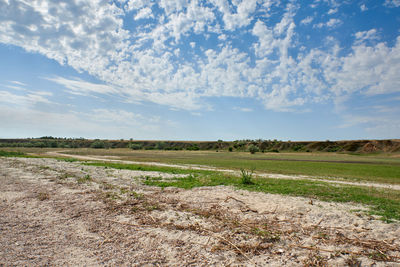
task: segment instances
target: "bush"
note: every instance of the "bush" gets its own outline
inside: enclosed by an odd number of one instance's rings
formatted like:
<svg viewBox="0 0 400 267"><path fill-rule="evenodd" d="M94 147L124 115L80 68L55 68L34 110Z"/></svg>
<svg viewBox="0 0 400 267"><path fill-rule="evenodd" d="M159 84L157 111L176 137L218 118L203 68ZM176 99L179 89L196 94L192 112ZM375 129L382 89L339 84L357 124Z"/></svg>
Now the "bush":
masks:
<svg viewBox="0 0 400 267"><path fill-rule="evenodd" d="M157 142L155 146L155 149L158 150L164 150L166 148L166 144L163 142Z"/></svg>
<svg viewBox="0 0 400 267"><path fill-rule="evenodd" d="M228 148L229 152L232 152L234 150L232 149L234 148L230 147Z"/></svg>
<svg viewBox="0 0 400 267"><path fill-rule="evenodd" d="M199 146L197 145L199 144L192 144L192 146L188 147L187 150L196 151L200 150Z"/></svg>
<svg viewBox="0 0 400 267"><path fill-rule="evenodd" d="M138 150L142 149L143 145L142 144L132 143L130 145L129 143L129 148L133 150Z"/></svg>
<svg viewBox="0 0 400 267"><path fill-rule="evenodd" d="M298 144L294 146L293 149L295 151L299 151L303 149L304 145Z"/></svg>
<svg viewBox="0 0 400 267"><path fill-rule="evenodd" d="M257 146L253 144L251 144L248 148L248 149L251 154L256 154L254 153L259 152L259 150L258 146Z"/></svg>
<svg viewBox="0 0 400 267"><path fill-rule="evenodd" d="M91 148L99 149L101 148L105 148L105 143L103 141L98 140L94 141L91 145Z"/></svg>

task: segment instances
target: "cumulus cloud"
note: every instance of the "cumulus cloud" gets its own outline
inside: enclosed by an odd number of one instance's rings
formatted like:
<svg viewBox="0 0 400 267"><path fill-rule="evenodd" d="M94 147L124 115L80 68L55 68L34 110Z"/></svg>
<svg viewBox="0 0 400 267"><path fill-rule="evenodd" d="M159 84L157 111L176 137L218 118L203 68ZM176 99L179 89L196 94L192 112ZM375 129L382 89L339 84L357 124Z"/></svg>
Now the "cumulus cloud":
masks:
<svg viewBox="0 0 400 267"><path fill-rule="evenodd" d="M339 43L332 41L325 47L305 47L299 51L299 35L294 18L299 7L294 3L286 4L276 1L238 0L213 0L209 1L163 0L159 1L141 0L119 1L120 5L102 0L90 0L53 2L37 0L27 1L18 0L8 1L0 0L0 43L18 46L30 52L39 53L81 72L85 72L97 79L98 83L89 82L76 78L46 77L51 81L73 94L91 95L96 94L118 95L127 102L149 101L176 109L197 110L213 108L206 102L209 97L248 97L260 100L267 109L278 111L293 111L310 103L321 102L361 92L370 95L397 92L399 87L399 39L393 47L385 43L379 43L377 29L356 32L353 45L344 53ZM337 18L322 21L314 15L303 18L300 22L301 27L327 28L331 31L345 22ZM328 3L331 15L337 12L339 4L335 1L320 1L313 4ZM130 29L125 28L124 21L128 17L134 25ZM150 23L140 23L144 18L153 18ZM396 7L397 0L384 2ZM15 101L28 101L24 98L14 96ZM132 116L112 111L111 115ZM249 45L241 43L242 39L251 41ZM46 97L36 94L37 101ZM18 84L8 84L12 86L23 86Z"/></svg>
<svg viewBox="0 0 400 267"><path fill-rule="evenodd" d="M141 9L136 15L134 18L136 20L151 18L154 18L154 14L153 16L152 11L149 7L144 7L146 8Z"/></svg>
<svg viewBox="0 0 400 267"><path fill-rule="evenodd" d="M358 32L355 34L356 40L355 44L358 45L364 43L368 41L374 41L379 39L378 33L376 29L370 29L372 30Z"/></svg>
<svg viewBox="0 0 400 267"><path fill-rule="evenodd" d="M400 92L400 37L398 37L395 47L390 48L383 43L379 43L375 46L368 46L361 44L353 47L353 52L352 54L341 59L342 64L341 69L331 76L335 76L336 83L333 87L334 90L346 91L351 92L360 91L369 95L384 94L396 92Z"/></svg>

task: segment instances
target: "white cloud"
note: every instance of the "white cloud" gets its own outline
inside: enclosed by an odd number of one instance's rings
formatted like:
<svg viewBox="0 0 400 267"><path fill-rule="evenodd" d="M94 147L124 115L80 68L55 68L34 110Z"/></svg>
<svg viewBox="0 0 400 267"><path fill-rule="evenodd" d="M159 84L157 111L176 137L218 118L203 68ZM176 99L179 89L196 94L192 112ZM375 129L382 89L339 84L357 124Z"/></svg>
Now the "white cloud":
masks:
<svg viewBox="0 0 400 267"><path fill-rule="evenodd" d="M332 86L332 90L339 92L344 92L351 93L359 91L369 95L384 94L396 92L400 92L400 36L397 39L396 45L392 48L387 47L384 43L379 43L374 46L367 46L363 44L357 45L353 47L353 53L340 59L341 65L340 69L329 75L335 79L336 83Z"/></svg>
<svg viewBox="0 0 400 267"><path fill-rule="evenodd" d="M367 116L357 115L343 115L344 123L338 127L341 128L347 128L355 126L360 126L364 128L368 134L367 138L382 138L383 135L386 138L398 138L398 134L400 131L400 121L399 117L388 116L372 115Z"/></svg>
<svg viewBox="0 0 400 267"><path fill-rule="evenodd" d="M338 8L333 8L329 10L328 13L329 15L334 14L338 12Z"/></svg>
<svg viewBox="0 0 400 267"><path fill-rule="evenodd" d="M376 29L370 29L372 30L358 32L355 34L356 40L355 44L358 45L366 42L367 41L374 41L379 39L379 37Z"/></svg>
<svg viewBox="0 0 400 267"><path fill-rule="evenodd" d="M24 135L28 132L30 136L45 136L43 135L95 138L123 138L127 139L132 138L138 139L155 138L160 135L160 131L165 132L176 127L175 122L168 120L163 120L159 117L155 116L147 116L120 109L107 109L101 108L93 109L87 112L79 112L71 110L65 110L62 112L46 112L40 111L30 106L13 106L1 105L0 101L0 120L3 124L1 136L20 137L28 137Z"/></svg>
<svg viewBox="0 0 400 267"><path fill-rule="evenodd" d="M342 21L338 19L332 18L326 23L327 28L328 27L335 27L343 23L342 22Z"/></svg>
<svg viewBox="0 0 400 267"><path fill-rule="evenodd" d="M128 0L126 4L125 5L125 10L130 11L134 10L138 10L147 7L151 7L152 3L151 2L153 1L149 0Z"/></svg>
<svg viewBox="0 0 400 267"><path fill-rule="evenodd" d="M91 93L108 94L112 94L119 93L121 92L111 86L103 84L92 83L90 82L84 81L78 78L66 79L68 78L58 77L48 77L44 79L54 82L63 86L66 88L70 89L69 93L87 95Z"/></svg>
<svg viewBox="0 0 400 267"><path fill-rule="evenodd" d="M390 7L399 7L400 5L400 0L385 0L385 1L384 5Z"/></svg>
<svg viewBox="0 0 400 267"><path fill-rule="evenodd" d="M367 6L365 4L361 4L363 5L360 5L360 10L363 12L368 10Z"/></svg>
<svg viewBox="0 0 400 267"><path fill-rule="evenodd" d="M324 23L323 22L316 24L313 25L314 28L324 28L322 27L334 28L342 24L343 23L340 19L330 18L332 19L328 19L330 20Z"/></svg>
<svg viewBox="0 0 400 267"><path fill-rule="evenodd" d="M251 112L254 110L252 108L240 107L235 107L232 109L244 112Z"/></svg>
<svg viewBox="0 0 400 267"><path fill-rule="evenodd" d="M152 8L146 7L140 10L139 11L134 18L136 20L151 18L154 18L154 16L151 9Z"/></svg>
<svg viewBox="0 0 400 267"><path fill-rule="evenodd" d="M0 15L0 43L22 47L28 51L38 53L95 77L100 83L88 82L77 78L51 77L46 79L66 87L71 94L95 95L100 94L118 95L127 102L149 101L179 109L212 109L206 102L208 97L249 97L259 99L267 109L282 111L294 110L310 102L321 102L359 92L374 94L397 92L399 87L399 40L393 48L383 43L375 44L370 41L377 41L376 30L357 32L351 53L338 55L344 51L334 40L322 44L323 48L304 47L299 53L294 52L300 46L294 18L298 7L293 4L284 5L274 1L240 0L213 0L206 3L202 1L168 0L157 1L129 0L120 8L108 1L96 0L66 1L62 4L37 0L27 1L11 1ZM141 25L138 21L131 30L124 29L123 17L127 14L137 19L157 17L153 24ZM190 51L192 58L185 58L182 47L188 43L194 49L194 42L189 37L218 41L212 49L196 40L196 50ZM237 38L249 33L256 40L245 50L231 40ZM334 28L344 23L336 18L312 26ZM314 4L328 4L332 15L340 5L335 1L314 1ZM317 19L309 16L300 21L301 25L308 25ZM275 16L277 23L273 24L265 16ZM276 15L274 7L282 8L283 14ZM27 99L14 97L18 103ZM232 31L241 31L239 37ZM160 13L156 17L152 10ZM46 97L36 93L36 97ZM16 83L10 85L23 86Z"/></svg>
<svg viewBox="0 0 400 267"><path fill-rule="evenodd" d="M300 21L302 22L299 23L306 25L310 24L313 20L313 17L309 16L304 19Z"/></svg>
<svg viewBox="0 0 400 267"><path fill-rule="evenodd" d="M19 86L27 86L27 84L17 81L9 81L10 83L15 84Z"/></svg>
<svg viewBox="0 0 400 267"><path fill-rule="evenodd" d="M224 26L225 30L232 31L239 28L249 25L252 20L250 14L256 10L257 6L257 0L243 0L233 1L232 3L235 8L237 12L236 13L232 12L227 0L212 0L211 2L215 5L222 14L223 18Z"/></svg>
<svg viewBox="0 0 400 267"><path fill-rule="evenodd" d="M44 103L51 104L52 102L46 98L44 97L53 95L49 92L30 92L24 95L19 95L11 93L7 91L0 91L0 103L10 104L24 106L29 106L34 105L40 103Z"/></svg>

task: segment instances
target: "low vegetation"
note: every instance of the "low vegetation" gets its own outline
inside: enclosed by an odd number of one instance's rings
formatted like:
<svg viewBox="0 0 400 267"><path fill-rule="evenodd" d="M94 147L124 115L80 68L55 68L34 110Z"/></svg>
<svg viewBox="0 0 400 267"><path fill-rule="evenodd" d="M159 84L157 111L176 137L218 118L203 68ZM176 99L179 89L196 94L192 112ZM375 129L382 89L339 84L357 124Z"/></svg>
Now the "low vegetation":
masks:
<svg viewBox="0 0 400 267"><path fill-rule="evenodd" d="M195 151L199 150L220 151L247 151L253 154L259 151L263 153L268 152L333 152L356 153L371 153L394 152L400 152L400 140L366 140L344 141L318 141L296 142L275 140L266 140L260 139L254 140L246 139L248 140L225 141L222 140L212 141L155 141L122 140L100 140L98 139L92 140L81 138L57 138L49 136L45 136L40 138L16 139L0 139L0 147L20 147L43 148L92 148L99 149L122 148L129 148L133 150L184 150Z"/></svg>
<svg viewBox="0 0 400 267"><path fill-rule="evenodd" d="M164 187L172 186L189 189L194 187L207 186L227 185L246 190L278 194L308 197L325 201L348 202L363 204L370 207L370 213L381 217L385 220L400 220L400 192L395 190L371 188L367 187L346 185L335 185L321 181L257 178L254 169L260 172L310 175L321 177L338 177L352 181L368 181L382 183L400 184L400 166L398 157L365 156L322 153L323 154L292 154L288 153L270 154L258 153L252 156L248 153L214 152L168 152L121 150L116 150L119 156L123 159L185 164L199 164L232 169L241 170L241 176L227 175L216 171L184 169L171 167L134 164L127 164L104 162L81 162L85 165L120 169L163 172L173 174L183 174L188 176L181 178L167 179L160 179L152 177L144 177L143 182L148 185ZM88 151L78 150L70 151L79 154L94 154L103 155L111 151L93 149ZM28 156L21 152L14 152L0 151L0 156ZM77 181L81 183L91 182L91 178L86 176ZM74 161L74 159L57 158L66 161Z"/></svg>
<svg viewBox="0 0 400 267"><path fill-rule="evenodd" d="M189 189L196 187L207 186L228 185L233 186L239 189L268 193L297 196L308 197L325 201L344 202L349 202L367 205L370 209L370 214L381 216L383 220L389 221L394 219L400 221L400 192L395 190L369 188L365 187L344 185L339 186L323 182L304 180L281 179L253 178L250 171L244 170L241 177L222 175L224 174L216 174L207 176L191 175L187 177L174 179L168 181L155 178L149 178L144 181L145 184L154 186L167 187L171 186Z"/></svg>
<svg viewBox="0 0 400 267"><path fill-rule="evenodd" d="M7 151L0 150L0 156L3 157L23 157L27 156L26 154L21 152Z"/></svg>

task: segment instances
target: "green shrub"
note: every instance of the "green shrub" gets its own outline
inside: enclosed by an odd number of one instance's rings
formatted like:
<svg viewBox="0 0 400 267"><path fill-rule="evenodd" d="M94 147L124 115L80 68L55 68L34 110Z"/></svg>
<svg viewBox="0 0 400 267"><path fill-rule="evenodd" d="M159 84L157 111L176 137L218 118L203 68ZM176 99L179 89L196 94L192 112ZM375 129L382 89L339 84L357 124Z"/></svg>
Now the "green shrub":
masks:
<svg viewBox="0 0 400 267"><path fill-rule="evenodd" d="M253 144L251 144L248 148L248 149L251 154L256 154L254 153L259 152L259 150L258 146L257 146Z"/></svg>
<svg viewBox="0 0 400 267"><path fill-rule="evenodd" d="M199 144L192 144L191 146L187 148L187 150L196 151L200 149L198 145Z"/></svg>
<svg viewBox="0 0 400 267"><path fill-rule="evenodd" d="M95 140L91 145L91 148L99 149L101 148L105 148L105 143L103 141L99 140Z"/></svg>
<svg viewBox="0 0 400 267"><path fill-rule="evenodd" d="M139 150L143 148L143 145L142 144L132 143L130 145L129 143L129 148L133 150Z"/></svg>
<svg viewBox="0 0 400 267"><path fill-rule="evenodd" d="M294 151L298 151L303 149L304 145L298 144L294 146L293 149Z"/></svg>

